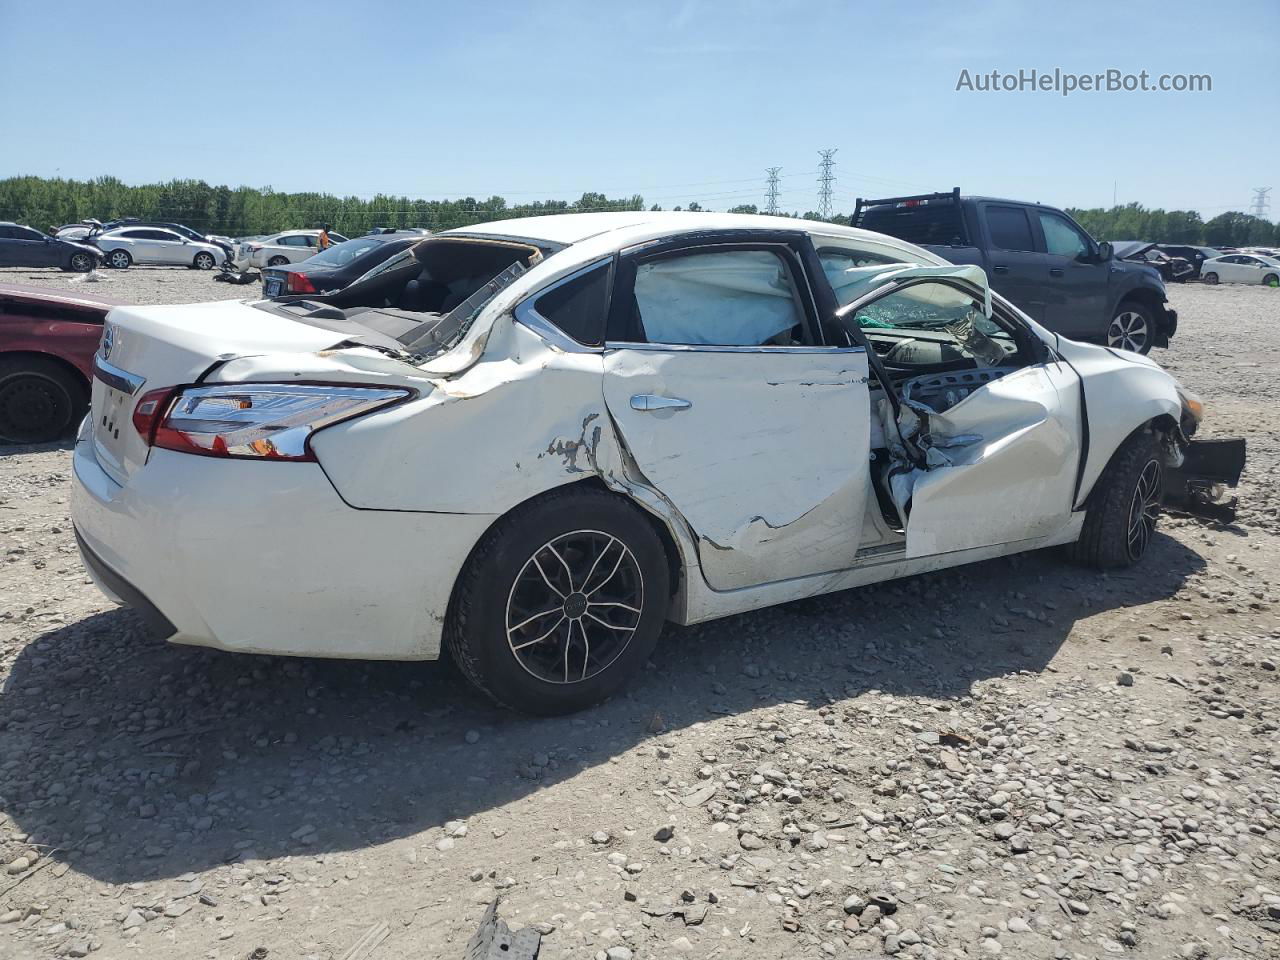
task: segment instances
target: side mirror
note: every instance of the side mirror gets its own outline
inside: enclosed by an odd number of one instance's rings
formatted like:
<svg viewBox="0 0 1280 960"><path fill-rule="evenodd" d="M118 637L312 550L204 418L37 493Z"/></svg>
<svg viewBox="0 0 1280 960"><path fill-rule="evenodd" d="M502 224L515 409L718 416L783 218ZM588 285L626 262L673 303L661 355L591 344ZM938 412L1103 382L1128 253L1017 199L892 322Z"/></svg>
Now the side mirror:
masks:
<svg viewBox="0 0 1280 960"><path fill-rule="evenodd" d="M1099 262L1106 262L1112 260L1114 256L1114 250L1112 244L1106 241L1103 241L1098 244L1097 255Z"/></svg>

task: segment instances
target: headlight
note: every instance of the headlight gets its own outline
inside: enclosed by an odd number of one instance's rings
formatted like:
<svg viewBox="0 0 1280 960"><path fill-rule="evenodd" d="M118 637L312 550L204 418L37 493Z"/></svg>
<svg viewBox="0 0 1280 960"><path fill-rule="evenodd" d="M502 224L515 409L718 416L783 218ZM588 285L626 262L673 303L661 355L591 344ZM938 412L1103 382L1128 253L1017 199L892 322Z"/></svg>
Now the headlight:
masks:
<svg viewBox="0 0 1280 960"><path fill-rule="evenodd" d="M1178 384L1177 392L1181 402L1183 413L1183 421L1190 420L1192 424L1198 426L1204 417L1204 404L1199 396Z"/></svg>

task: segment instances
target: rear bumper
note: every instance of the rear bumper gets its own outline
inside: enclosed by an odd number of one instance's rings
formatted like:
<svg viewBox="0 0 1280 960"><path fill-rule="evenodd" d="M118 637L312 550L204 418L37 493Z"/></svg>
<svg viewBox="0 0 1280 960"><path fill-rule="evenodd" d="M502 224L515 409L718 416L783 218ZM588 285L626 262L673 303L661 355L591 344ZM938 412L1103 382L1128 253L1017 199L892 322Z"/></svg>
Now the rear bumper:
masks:
<svg viewBox="0 0 1280 960"><path fill-rule="evenodd" d="M177 629L171 621L134 586L104 563L87 544L77 528L75 536L84 565L99 588L112 600L131 607L140 615L150 635L158 639L167 639L176 633Z"/></svg>
<svg viewBox="0 0 1280 960"><path fill-rule="evenodd" d="M220 460L158 450L121 487L98 465L89 442L78 442L73 456L72 516L86 566L107 595L136 607L153 630L176 642L243 652L344 658L414 660L438 658L443 625L453 584L472 547L493 519L487 516L357 510L343 503L318 464Z"/></svg>

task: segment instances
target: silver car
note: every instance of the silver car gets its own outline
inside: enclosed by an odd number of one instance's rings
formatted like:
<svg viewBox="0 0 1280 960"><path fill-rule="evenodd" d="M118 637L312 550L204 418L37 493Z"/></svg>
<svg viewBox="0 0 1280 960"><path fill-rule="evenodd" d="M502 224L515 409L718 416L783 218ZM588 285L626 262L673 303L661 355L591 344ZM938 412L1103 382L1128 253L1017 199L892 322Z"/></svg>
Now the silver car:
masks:
<svg viewBox="0 0 1280 960"><path fill-rule="evenodd" d="M223 262L227 255L224 249L214 244L192 240L168 229L152 227L122 227L99 234L94 241L103 252L105 261L109 267L124 269L133 264L185 266L191 268L209 270Z"/></svg>

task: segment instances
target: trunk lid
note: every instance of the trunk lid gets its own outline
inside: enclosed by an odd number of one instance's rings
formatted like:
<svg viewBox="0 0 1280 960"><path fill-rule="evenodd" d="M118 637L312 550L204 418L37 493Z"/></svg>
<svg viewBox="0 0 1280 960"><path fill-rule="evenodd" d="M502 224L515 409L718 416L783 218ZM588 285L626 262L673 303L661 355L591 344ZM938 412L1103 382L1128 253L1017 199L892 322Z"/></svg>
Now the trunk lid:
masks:
<svg viewBox="0 0 1280 960"><path fill-rule="evenodd" d="M192 383L218 359L277 352L320 351L345 339L342 334L253 308L244 301L221 302L176 306L117 307L107 315L102 340L95 356L91 406L92 442L96 459L112 479L123 485L145 462L150 448L133 427L132 414L140 398L149 391Z"/></svg>

